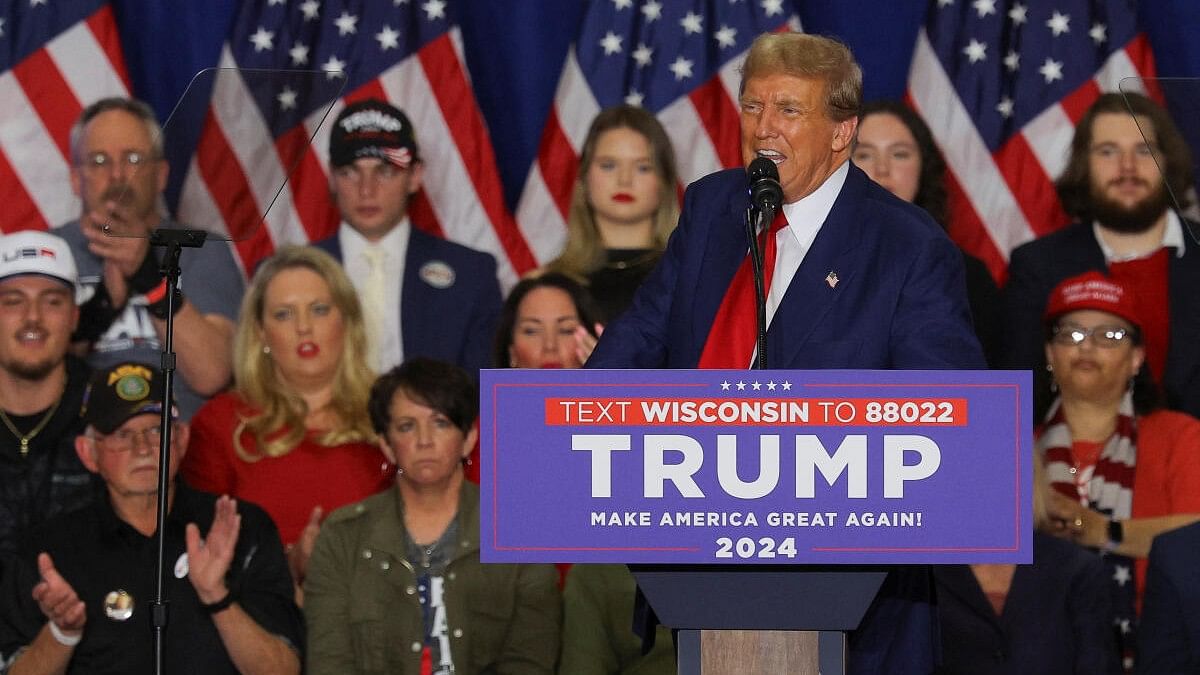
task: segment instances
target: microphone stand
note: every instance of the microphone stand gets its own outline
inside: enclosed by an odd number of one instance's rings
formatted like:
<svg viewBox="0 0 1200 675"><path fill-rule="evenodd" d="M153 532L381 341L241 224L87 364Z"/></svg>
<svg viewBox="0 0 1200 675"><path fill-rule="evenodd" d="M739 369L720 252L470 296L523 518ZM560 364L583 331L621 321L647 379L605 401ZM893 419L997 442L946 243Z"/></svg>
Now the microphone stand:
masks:
<svg viewBox="0 0 1200 675"><path fill-rule="evenodd" d="M766 297L769 290L765 288L763 260L765 244L760 248L758 235L759 230L768 231L774 215L771 209L761 210L753 205L747 209L745 222L749 245L755 293L757 330L755 359L750 369L767 370L767 338Z"/></svg>
<svg viewBox="0 0 1200 675"><path fill-rule="evenodd" d="M164 674L165 632L168 622L169 604L164 598L165 539L164 532L169 484L169 469L171 438L171 413L173 406L173 386L176 358L173 347L175 303L180 274L179 261L183 247L200 248L204 243L208 232L200 230L158 228L150 234L149 241L152 247L166 249L160 269L167 282L167 309L165 337L162 347L161 366L163 381L163 402L160 420L160 436L157 509L155 539L157 559L155 586L155 596L150 607L150 618L154 636L155 674Z"/></svg>

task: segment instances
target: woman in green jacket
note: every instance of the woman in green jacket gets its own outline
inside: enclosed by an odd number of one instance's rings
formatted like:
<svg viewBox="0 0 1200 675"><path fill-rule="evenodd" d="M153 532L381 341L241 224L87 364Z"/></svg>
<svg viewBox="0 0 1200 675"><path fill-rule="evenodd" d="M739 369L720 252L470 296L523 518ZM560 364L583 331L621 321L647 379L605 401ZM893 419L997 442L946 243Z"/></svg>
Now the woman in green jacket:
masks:
<svg viewBox="0 0 1200 675"><path fill-rule="evenodd" d="M380 378L371 390L370 413L385 454L397 465L396 487L332 513L322 528L310 560L305 583L309 673L432 673L436 675L473 675L479 673L553 673L560 641L561 602L552 565L480 564L478 488L464 480L462 462L476 443L477 389L472 379L458 367L427 359L411 359Z"/></svg>

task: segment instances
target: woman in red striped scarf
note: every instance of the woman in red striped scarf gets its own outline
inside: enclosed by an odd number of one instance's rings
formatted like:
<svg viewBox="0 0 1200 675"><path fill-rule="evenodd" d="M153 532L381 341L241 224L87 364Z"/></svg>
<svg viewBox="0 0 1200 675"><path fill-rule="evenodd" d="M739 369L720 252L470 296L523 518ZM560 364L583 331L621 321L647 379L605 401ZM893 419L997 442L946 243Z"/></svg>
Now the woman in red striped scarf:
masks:
<svg viewBox="0 0 1200 675"><path fill-rule="evenodd" d="M1051 488L1047 501L1050 532L1100 552L1113 578L1115 620L1121 643L1130 647L1145 576L1146 560L1154 536L1200 519L1200 421L1181 413L1154 409L1153 385L1143 369L1144 359L1137 302L1127 288L1095 271L1063 281L1050 295L1044 317L1047 330L1046 353L1053 387L1058 390L1035 444ZM1123 647L1127 668L1132 662L1132 648Z"/></svg>

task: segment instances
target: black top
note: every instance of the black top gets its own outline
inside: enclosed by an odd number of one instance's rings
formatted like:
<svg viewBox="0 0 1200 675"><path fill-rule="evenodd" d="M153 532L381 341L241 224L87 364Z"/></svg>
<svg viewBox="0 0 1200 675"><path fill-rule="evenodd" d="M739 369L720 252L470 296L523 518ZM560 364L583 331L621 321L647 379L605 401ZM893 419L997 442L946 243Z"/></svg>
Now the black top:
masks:
<svg viewBox="0 0 1200 675"><path fill-rule="evenodd" d="M80 462L74 448L74 439L85 429L79 412L89 373L87 366L77 358L66 357L67 382L58 407L43 429L29 441L29 453L23 457L20 452L19 438L4 425L0 424L0 553L15 552L21 535L34 526L61 512L75 510L91 502L98 489L92 475ZM27 434L41 422L46 411L40 411L31 416L9 416L10 420L22 434Z"/></svg>
<svg viewBox="0 0 1200 675"><path fill-rule="evenodd" d="M599 319L603 324L607 324L618 316L631 304L634 294L643 281L653 269L661 257L661 251L649 249L608 249L606 263L587 277L589 290L600 313Z"/></svg>
<svg viewBox="0 0 1200 675"><path fill-rule="evenodd" d="M86 604L87 618L83 636L68 667L68 673L152 673L154 669L153 640L148 605L154 598L156 543L117 517L107 499L100 499L89 508L54 519L35 529L31 543L23 548L11 574L6 572L0 596L0 662L34 639L46 621L30 593L38 578L36 559L38 551L49 552L58 571ZM216 496L191 490L179 483L166 525L164 593L169 604L169 621L165 636L165 671L174 675L236 673L210 615L200 609L200 601L184 571L185 524L196 523L205 534L211 526ZM293 601L293 588L278 532L266 513L252 503L238 502L242 525L226 582L242 608L268 632L279 636L303 653L302 618ZM121 590L133 596L133 613L123 620L106 614L106 595Z"/></svg>

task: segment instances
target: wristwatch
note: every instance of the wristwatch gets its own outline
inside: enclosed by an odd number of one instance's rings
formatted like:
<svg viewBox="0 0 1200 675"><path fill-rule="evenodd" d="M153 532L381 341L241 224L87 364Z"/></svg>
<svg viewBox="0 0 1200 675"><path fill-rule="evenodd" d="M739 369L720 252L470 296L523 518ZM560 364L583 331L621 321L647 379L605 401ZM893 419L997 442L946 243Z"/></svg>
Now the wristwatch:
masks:
<svg viewBox="0 0 1200 675"><path fill-rule="evenodd" d="M1112 519L1108 521L1107 532L1107 542L1105 546L1105 551L1111 551L1120 546L1124 538L1124 530L1122 521Z"/></svg>

